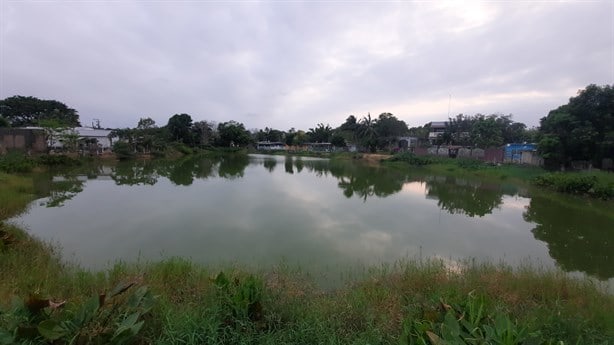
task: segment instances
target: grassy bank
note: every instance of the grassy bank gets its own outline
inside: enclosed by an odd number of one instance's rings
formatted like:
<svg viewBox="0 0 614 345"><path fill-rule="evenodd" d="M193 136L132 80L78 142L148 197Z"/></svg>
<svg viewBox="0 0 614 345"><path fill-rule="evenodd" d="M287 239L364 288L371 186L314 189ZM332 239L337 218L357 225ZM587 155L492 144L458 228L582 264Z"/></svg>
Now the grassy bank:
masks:
<svg viewBox="0 0 614 345"><path fill-rule="evenodd" d="M427 171L435 174L448 175L452 174L461 177L473 177L493 181L507 181L522 184L529 184L569 194L581 195L608 200L614 199L614 174L602 171L551 173L539 167L528 166L513 164L494 165L471 159L424 156L418 156L407 153L400 153L383 162L387 164L402 167L409 166Z"/></svg>
<svg viewBox="0 0 614 345"><path fill-rule="evenodd" d="M303 272L282 265L255 272L228 267L221 272L181 259L142 264L117 264L105 271L91 272L61 262L59 254L50 246L38 242L17 229L5 225L2 230L14 239L2 248L0 272L4 278L0 283L0 344L30 340L36 343L64 344L75 338L80 343L121 343L122 339L141 343L178 344L323 344L593 344L606 344L614 338L614 299L588 281L572 279L557 271L545 271L528 267L517 269L499 265L469 263L453 269L440 260L407 262L373 268L361 280L351 281L335 290L322 290Z"/></svg>
<svg viewBox="0 0 614 345"><path fill-rule="evenodd" d="M27 177L0 173L0 321L0 344L26 343L61 344L122 344L126 343L147 344L434 344L606 344L614 338L614 297L589 280L573 279L559 271L531 267L513 268L503 265L467 263L452 267L441 260L400 262L394 265L365 268L365 274L332 290L320 288L307 272L283 265L252 270L242 267L206 267L180 258L148 263L116 263L108 269L94 272L64 261L58 248L29 236L24 230L1 221L24 210L35 197L32 180Z"/></svg>

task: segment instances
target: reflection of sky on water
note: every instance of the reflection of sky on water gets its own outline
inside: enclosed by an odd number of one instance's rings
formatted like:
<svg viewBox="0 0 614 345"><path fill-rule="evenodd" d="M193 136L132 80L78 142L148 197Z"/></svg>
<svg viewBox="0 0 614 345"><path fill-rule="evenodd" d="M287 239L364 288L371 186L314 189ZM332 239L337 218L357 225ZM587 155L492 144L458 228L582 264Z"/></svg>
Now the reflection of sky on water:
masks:
<svg viewBox="0 0 614 345"><path fill-rule="evenodd" d="M451 260L473 258L517 264L529 258L547 267L553 266L546 243L536 240L531 232L535 225L524 220L523 215L531 199L518 196L503 195L501 204L483 217L470 217L462 213L450 213L438 207L438 199L426 196L428 188L425 182L404 182L399 192L383 197L372 197L366 201L357 196L346 198L338 187L339 180L328 173L319 175L307 169L289 174L283 168L285 157L275 157L278 166L272 169L264 167L262 157L256 157L240 178L230 179L217 178L197 179L190 186L177 186L162 176L154 186L119 186L108 180L87 180L83 191L59 208L47 208L34 202L29 213L19 218L33 233L41 238L55 241L61 245L67 258L73 257L87 267L100 268L117 259L130 260L156 260L164 257L181 256L205 263L277 264L282 260L299 264L304 267L334 267L355 263L376 264L400 259L437 256Z"/></svg>

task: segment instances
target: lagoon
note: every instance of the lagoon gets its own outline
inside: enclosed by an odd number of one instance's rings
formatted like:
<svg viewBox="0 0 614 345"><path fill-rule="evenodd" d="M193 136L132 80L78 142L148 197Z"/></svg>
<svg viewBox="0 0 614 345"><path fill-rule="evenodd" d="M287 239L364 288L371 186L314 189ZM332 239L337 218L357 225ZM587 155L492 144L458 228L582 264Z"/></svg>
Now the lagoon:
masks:
<svg viewBox="0 0 614 345"><path fill-rule="evenodd" d="M504 181L485 181L452 175L438 176L416 168L366 164L359 161L264 155L228 155L217 158L192 157L174 161L138 161L107 164L98 163L70 170L60 170L37 174L34 182L40 198L31 204L28 211L12 220L39 238L58 244L66 260L75 261L86 268L103 269L120 259L128 262L157 260L178 256L209 265L269 266L283 262L315 272L343 270L353 266L376 265L407 259L440 258L453 267L460 260L503 262L514 265L529 263L547 267L559 267L569 272L611 282L614 274L614 213L609 203L546 192Z"/></svg>

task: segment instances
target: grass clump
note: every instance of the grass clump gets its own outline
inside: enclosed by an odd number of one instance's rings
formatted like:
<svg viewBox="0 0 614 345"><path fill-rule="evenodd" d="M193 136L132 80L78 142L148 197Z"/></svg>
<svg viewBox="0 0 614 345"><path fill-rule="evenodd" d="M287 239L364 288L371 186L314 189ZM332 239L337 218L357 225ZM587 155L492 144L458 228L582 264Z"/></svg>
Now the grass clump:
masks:
<svg viewBox="0 0 614 345"><path fill-rule="evenodd" d="M533 183L538 186L550 188L560 192L571 194L586 195L607 200L614 198L614 177L607 176L603 172L599 177L597 174L585 173L549 173L534 178Z"/></svg>
<svg viewBox="0 0 614 345"><path fill-rule="evenodd" d="M16 151L10 151L4 155L0 155L0 172L11 173L26 173L32 171L36 165L36 161L23 153Z"/></svg>
<svg viewBox="0 0 614 345"><path fill-rule="evenodd" d="M23 176L5 174L0 171L0 222L3 220L16 215L22 212L26 209L29 202L34 199L35 195L34 187L31 179Z"/></svg>
<svg viewBox="0 0 614 345"><path fill-rule="evenodd" d="M83 163L78 159L73 158L66 155L51 155L47 154L45 155L38 156L36 160L38 164L50 166L77 166Z"/></svg>
<svg viewBox="0 0 614 345"><path fill-rule="evenodd" d="M413 166L422 166L432 164L438 161L434 157L424 156L418 156L410 152L401 152L403 153L398 153L386 160L392 162L403 162Z"/></svg>

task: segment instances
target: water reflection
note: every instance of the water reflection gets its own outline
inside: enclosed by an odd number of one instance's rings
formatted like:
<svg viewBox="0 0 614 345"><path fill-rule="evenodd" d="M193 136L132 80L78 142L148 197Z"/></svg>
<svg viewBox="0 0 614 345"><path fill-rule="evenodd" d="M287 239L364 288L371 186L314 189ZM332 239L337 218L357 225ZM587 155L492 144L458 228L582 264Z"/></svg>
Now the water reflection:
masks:
<svg viewBox="0 0 614 345"><path fill-rule="evenodd" d="M150 161L143 161L141 162L121 162L113 168L111 177L117 185L126 185L130 186L137 185L153 185L157 183L159 176L156 164Z"/></svg>
<svg viewBox="0 0 614 345"><path fill-rule="evenodd" d="M229 179L233 179L240 178L244 176L244 172L246 168L250 162L249 157L245 155L227 155L222 158L218 170L218 176L224 178Z"/></svg>
<svg viewBox="0 0 614 345"><path fill-rule="evenodd" d="M472 217L478 216L482 217L493 212L493 209L498 208L502 203L503 190L499 185L483 183L479 181L462 179L449 176L443 177L427 177L427 197L436 199L439 207L444 210L452 214L463 214Z"/></svg>
<svg viewBox="0 0 614 345"><path fill-rule="evenodd" d="M414 170L367 165L352 161L337 161L303 157L230 155L217 158L192 157L173 161L143 161L85 166L75 170L34 175L36 190L42 198L36 203L44 209L63 206L58 213L35 211L27 222L33 228L40 223L40 234L61 234L76 242L82 232L82 223L108 237L110 243L122 242L127 252L149 248L155 253L175 249L177 254L200 255L206 244L208 259L233 255L256 255L260 253L290 253L305 260L315 256L324 261L339 258L396 258L400 255L430 248L433 255L461 258L472 256L494 258L503 253L509 259L529 256L553 260L565 271L580 271L602 279L614 278L613 240L614 216L608 205L554 195L536 195L528 200L529 192L514 186L448 176L433 176ZM147 236L126 240L126 229L148 232ZM107 201L119 199L126 200L125 210ZM78 243L61 243L77 252L85 240ZM170 235L167 229L184 229L181 236ZM96 250L98 242L83 251L89 254ZM241 180L241 184L219 183L223 180ZM157 214L140 218L134 214L150 214L153 208ZM123 258L128 254L117 251L113 257ZM110 255L108 247L101 255ZM224 215L232 209L232 217Z"/></svg>
<svg viewBox="0 0 614 345"><path fill-rule="evenodd" d="M534 195L524 215L525 220L536 223L535 227L532 231L535 238L547 243L549 254L564 271L581 271L604 280L614 277L614 214L610 212L604 212L604 206L600 201L582 200L560 196L554 196Z"/></svg>

